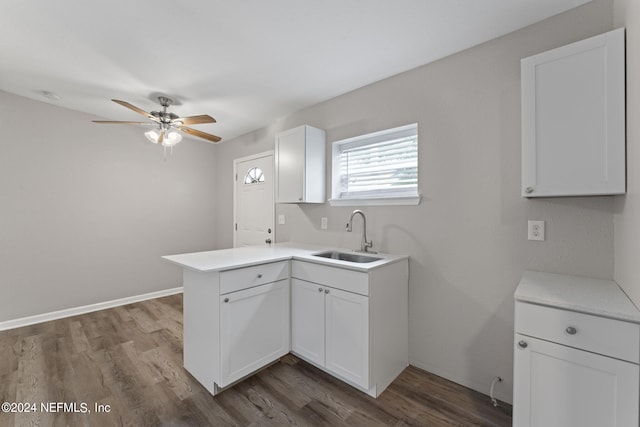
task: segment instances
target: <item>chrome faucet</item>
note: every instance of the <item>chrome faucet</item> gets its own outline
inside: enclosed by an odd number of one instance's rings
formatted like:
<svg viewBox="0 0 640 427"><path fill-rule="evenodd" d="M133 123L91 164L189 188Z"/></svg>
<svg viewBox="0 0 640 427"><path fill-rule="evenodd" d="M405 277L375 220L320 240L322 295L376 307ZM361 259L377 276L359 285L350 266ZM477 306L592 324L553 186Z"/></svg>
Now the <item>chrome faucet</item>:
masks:
<svg viewBox="0 0 640 427"><path fill-rule="evenodd" d="M367 241L366 232L366 219L365 215L362 211L358 209L353 211L350 216L349 220L346 226L346 231L352 232L352 225L353 219L356 214L360 214L363 219L363 232L360 252L370 252L367 250L373 246L373 241ZM375 251L371 253L376 253Z"/></svg>

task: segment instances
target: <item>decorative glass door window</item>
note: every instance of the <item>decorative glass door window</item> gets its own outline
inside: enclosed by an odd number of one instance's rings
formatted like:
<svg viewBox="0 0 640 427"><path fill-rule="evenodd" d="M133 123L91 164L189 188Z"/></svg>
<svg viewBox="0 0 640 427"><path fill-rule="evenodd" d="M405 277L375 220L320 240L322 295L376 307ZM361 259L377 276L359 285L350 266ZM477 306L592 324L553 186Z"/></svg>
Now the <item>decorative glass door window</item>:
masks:
<svg viewBox="0 0 640 427"><path fill-rule="evenodd" d="M256 167L251 167L248 171L245 176L244 180L244 184L252 184L261 183L265 181L265 178L263 172L260 168Z"/></svg>

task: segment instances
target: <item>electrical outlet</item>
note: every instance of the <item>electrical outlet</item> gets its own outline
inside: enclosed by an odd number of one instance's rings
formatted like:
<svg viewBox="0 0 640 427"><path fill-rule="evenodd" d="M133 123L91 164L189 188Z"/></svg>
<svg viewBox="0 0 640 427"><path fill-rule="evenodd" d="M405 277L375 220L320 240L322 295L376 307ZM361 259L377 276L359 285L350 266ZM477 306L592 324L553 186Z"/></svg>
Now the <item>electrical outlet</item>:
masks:
<svg viewBox="0 0 640 427"><path fill-rule="evenodd" d="M280 214L278 218L278 224L280 225L284 225L285 223L285 216L284 214Z"/></svg>
<svg viewBox="0 0 640 427"><path fill-rule="evenodd" d="M528 223L528 240L545 241L545 221L529 220Z"/></svg>
<svg viewBox="0 0 640 427"><path fill-rule="evenodd" d="M321 229L326 230L328 227L328 218L326 217L322 217L321 220Z"/></svg>

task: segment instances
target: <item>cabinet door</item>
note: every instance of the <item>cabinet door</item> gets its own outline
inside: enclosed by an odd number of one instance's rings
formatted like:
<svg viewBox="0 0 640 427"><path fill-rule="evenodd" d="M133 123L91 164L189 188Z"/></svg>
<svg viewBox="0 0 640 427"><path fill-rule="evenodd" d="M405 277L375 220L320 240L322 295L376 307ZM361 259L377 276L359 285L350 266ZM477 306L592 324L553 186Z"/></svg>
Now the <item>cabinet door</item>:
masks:
<svg viewBox="0 0 640 427"><path fill-rule="evenodd" d="M329 291L325 295L326 331L326 369L346 380L368 389L369 385L369 298L364 296L332 288L325 288Z"/></svg>
<svg viewBox="0 0 640 427"><path fill-rule="evenodd" d="M639 369L637 364L627 362L522 335L515 334L513 426L518 427L603 427L639 426Z"/></svg>
<svg viewBox="0 0 640 427"><path fill-rule="evenodd" d="M224 387L262 367L288 353L290 349L290 304L289 279L276 282L220 296L220 338L221 378L219 386Z"/></svg>
<svg viewBox="0 0 640 427"><path fill-rule="evenodd" d="M325 303L324 288L320 285L300 280L294 278L292 281L292 296L291 343L292 351L301 357L320 366L324 366L325 362Z"/></svg>
<svg viewBox="0 0 640 427"><path fill-rule="evenodd" d="M304 171L305 165L305 126L301 126L278 134L276 142L276 174L277 178L276 185L276 203L295 203L304 201L305 175Z"/></svg>
<svg viewBox="0 0 640 427"><path fill-rule="evenodd" d="M522 93L522 196L527 197L621 194L625 192L625 93L624 28L523 59L521 63Z"/></svg>

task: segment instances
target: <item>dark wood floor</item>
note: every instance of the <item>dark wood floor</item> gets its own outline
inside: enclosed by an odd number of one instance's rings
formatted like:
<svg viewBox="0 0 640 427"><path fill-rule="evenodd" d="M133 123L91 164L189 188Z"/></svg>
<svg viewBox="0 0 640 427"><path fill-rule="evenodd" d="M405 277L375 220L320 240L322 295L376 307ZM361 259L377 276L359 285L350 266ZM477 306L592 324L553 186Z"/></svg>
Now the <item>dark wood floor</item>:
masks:
<svg viewBox="0 0 640 427"><path fill-rule="evenodd" d="M0 412L0 426L273 426L277 425L314 426L511 426L509 410L496 409L490 405L488 397L410 366L378 399L371 398L291 355L215 397L211 395L182 368L182 295L176 295L7 331L0 332L0 402L36 403L37 412ZM49 405L49 412L42 412L42 403ZM96 412L96 405L102 405L103 412Z"/></svg>

